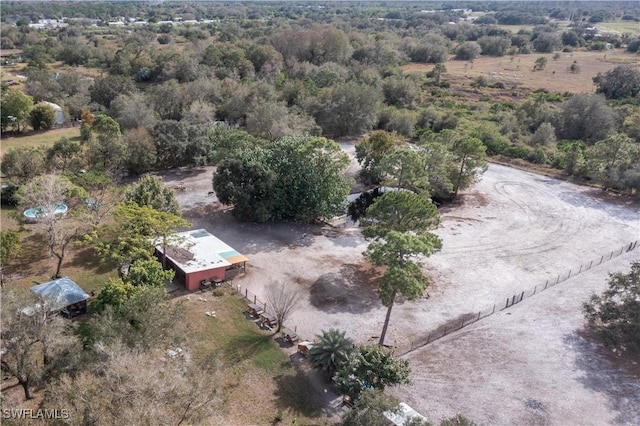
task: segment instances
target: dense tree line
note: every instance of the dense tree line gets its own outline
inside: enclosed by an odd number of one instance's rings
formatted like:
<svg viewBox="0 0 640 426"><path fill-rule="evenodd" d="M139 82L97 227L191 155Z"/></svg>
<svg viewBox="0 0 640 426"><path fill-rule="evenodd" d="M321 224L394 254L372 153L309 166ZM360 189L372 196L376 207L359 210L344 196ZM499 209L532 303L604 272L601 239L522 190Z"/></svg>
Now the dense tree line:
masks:
<svg viewBox="0 0 640 426"><path fill-rule="evenodd" d="M66 153L65 167L99 166L113 171L139 173L165 167L215 164L224 157L220 148L221 121L241 146L253 138L268 141L305 134L333 137L358 135L374 130L392 131L415 142L421 137L454 128L462 137L476 137L486 146L487 153L552 165L584 178L600 179L586 166L593 163L589 146L617 132L636 140L638 126L637 83L639 73L631 67L619 67L596 77L597 91L607 97L607 103L592 97L539 93L519 105L508 102L488 101L470 117L469 106L453 97L443 62L452 58L469 62L480 55L500 56L588 48L600 43L627 46L631 52L638 43L627 35L594 36L587 18L603 9L599 3L580 5L580 12L569 16L558 5L528 4L518 8L520 16L545 16L575 20L572 26L562 32L550 22L536 22L532 30L507 31L493 22L515 14L507 4L468 4L473 10L496 11L475 22L448 23L461 18L461 12L444 5L434 13L423 13L413 5L397 3L382 7L317 7L294 11L288 7L266 8L247 4L209 9L204 5L188 6L178 14L172 5L112 5L93 14L81 8L69 17L111 19L116 16L146 19L150 25L125 31L121 28L87 27L83 21L70 21L67 28L36 30L23 25L5 26L1 37L3 45L21 48L23 53L8 60L27 62L26 81L20 88L2 86L2 129L20 132L30 128L49 128L51 112L41 100L60 104L70 120L83 123L83 144ZM66 6L55 4L46 12L37 7L11 4L2 11L4 21L18 22L19 11L30 10L29 20L47 16L61 18ZM443 63L424 76L403 72L400 66L409 62ZM120 130L99 130L85 120L88 115L113 118ZM213 19L200 26L156 25L156 21L178 18ZM50 63L56 59L76 68L53 72ZM614 187L634 192L632 178L620 180ZM90 77L80 67L103 69L100 77ZM492 88L481 78L473 84L476 89ZM624 14L625 5L616 4L616 14ZM571 72L579 72L580 64L573 64Z"/></svg>

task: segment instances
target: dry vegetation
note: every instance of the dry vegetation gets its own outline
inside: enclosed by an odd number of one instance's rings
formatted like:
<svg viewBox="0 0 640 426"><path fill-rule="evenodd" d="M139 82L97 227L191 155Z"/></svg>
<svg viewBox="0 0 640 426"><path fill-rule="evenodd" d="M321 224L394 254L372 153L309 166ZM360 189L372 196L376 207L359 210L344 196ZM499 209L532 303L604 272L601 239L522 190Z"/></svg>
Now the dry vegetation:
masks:
<svg viewBox="0 0 640 426"><path fill-rule="evenodd" d="M533 53L526 55L495 57L479 57L471 62L467 61L451 60L446 63L447 72L443 76L443 81L450 81L453 88L468 86L479 77L484 77L489 84L501 82L508 88L514 87L532 89L544 89L551 92L593 93L596 89L592 79L600 72L604 72L622 64L631 64L635 66L640 66L640 57L632 53L628 53L621 49L600 52L580 51L568 53L560 53L560 58L554 59L554 54L545 54ZM409 64L403 67L406 72L425 73L432 69L434 65L422 64ZM534 62L541 57L547 58L548 62L545 71L533 71ZM580 68L580 73L571 73L568 68L575 62Z"/></svg>

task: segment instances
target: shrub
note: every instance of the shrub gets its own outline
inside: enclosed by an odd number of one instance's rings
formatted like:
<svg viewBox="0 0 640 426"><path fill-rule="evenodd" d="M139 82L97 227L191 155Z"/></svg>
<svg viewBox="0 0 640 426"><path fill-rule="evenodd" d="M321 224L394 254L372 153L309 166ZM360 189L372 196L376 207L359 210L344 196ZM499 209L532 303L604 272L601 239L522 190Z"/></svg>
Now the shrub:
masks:
<svg viewBox="0 0 640 426"><path fill-rule="evenodd" d="M52 128L54 124L56 112L52 106L45 103L39 103L34 106L31 112L31 124L34 130L47 130Z"/></svg>
<svg viewBox="0 0 640 426"><path fill-rule="evenodd" d="M636 352L640 351L640 310L640 261L634 261L631 266L631 270L627 273L621 273L609 274L608 287L602 295L592 295L590 299L583 304L583 312L590 328L594 330L607 346L612 346L624 350Z"/></svg>

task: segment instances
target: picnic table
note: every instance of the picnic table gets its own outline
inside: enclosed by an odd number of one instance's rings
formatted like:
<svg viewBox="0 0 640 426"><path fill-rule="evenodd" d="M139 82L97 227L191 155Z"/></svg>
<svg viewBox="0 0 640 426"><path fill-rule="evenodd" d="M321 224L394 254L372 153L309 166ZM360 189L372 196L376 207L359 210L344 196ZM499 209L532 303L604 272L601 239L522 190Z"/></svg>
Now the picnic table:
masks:
<svg viewBox="0 0 640 426"><path fill-rule="evenodd" d="M248 305L250 312L253 316L258 317L264 313L262 306L253 303L249 303Z"/></svg>
<svg viewBox="0 0 640 426"><path fill-rule="evenodd" d="M276 327L278 323L276 318L275 316L265 312L264 311L261 315L263 324L271 328Z"/></svg>
<svg viewBox="0 0 640 426"><path fill-rule="evenodd" d="M293 344L298 341L299 341L299 336L294 332L288 332L285 334L285 338L289 343Z"/></svg>

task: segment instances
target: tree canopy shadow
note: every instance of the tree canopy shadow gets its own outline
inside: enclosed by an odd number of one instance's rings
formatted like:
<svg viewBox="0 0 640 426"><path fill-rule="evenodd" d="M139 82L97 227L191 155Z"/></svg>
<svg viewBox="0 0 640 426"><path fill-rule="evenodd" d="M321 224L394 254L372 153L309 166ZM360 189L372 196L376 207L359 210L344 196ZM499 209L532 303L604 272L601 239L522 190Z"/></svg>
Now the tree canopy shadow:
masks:
<svg viewBox="0 0 640 426"><path fill-rule="evenodd" d="M362 265L350 264L343 264L337 272L331 272L323 274L310 286L310 301L313 306L328 313L346 312L357 313L363 313L379 306L380 302L374 288L373 284L378 273L374 268L366 268Z"/></svg>
<svg viewBox="0 0 640 426"><path fill-rule="evenodd" d="M213 205L206 205L192 208L183 212L183 217L192 224L192 229L203 228L222 240L241 253L249 255L266 252L277 252L287 249L312 246L321 228L317 225L313 225L296 222L272 222L260 223L244 222L233 217L231 209L222 209Z"/></svg>
<svg viewBox="0 0 640 426"><path fill-rule="evenodd" d="M593 341L591 336L585 331L575 331L564 336L563 343L575 353L575 366L585 374L578 379L585 387L606 395L609 408L616 413L615 422L619 424L640 424L640 379L637 372L633 373L628 366L631 360L615 359L602 347Z"/></svg>
<svg viewBox="0 0 640 426"><path fill-rule="evenodd" d="M324 403L321 396L313 391L313 387L308 376L301 370L290 366L290 374L282 374L276 377L275 380L277 387L273 394L278 398L277 405L280 410L289 409L296 413L309 417L318 417L322 416Z"/></svg>

